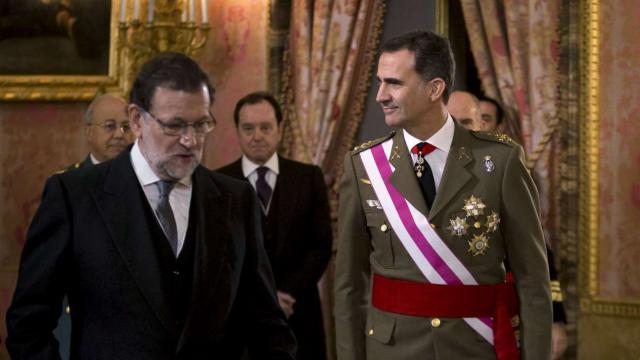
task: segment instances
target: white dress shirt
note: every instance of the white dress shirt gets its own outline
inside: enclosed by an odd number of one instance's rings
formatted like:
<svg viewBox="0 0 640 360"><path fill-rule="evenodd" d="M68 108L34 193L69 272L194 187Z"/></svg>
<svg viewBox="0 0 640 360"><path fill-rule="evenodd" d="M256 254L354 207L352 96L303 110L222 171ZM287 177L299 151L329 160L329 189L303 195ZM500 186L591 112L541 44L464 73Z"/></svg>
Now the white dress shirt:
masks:
<svg viewBox="0 0 640 360"><path fill-rule="evenodd" d="M96 165L100 163L100 162L91 152L90 155L90 159L93 165Z"/></svg>
<svg viewBox="0 0 640 360"><path fill-rule="evenodd" d="M241 162L243 174L248 180L256 191L256 184L258 177L257 168L264 165L268 170L265 175L265 179L272 190L272 195L275 189L278 173L279 175L279 163L277 153L275 153L262 165L258 164L252 161L243 154ZM271 197L266 208L260 203L265 213L267 213L273 196Z"/></svg>
<svg viewBox="0 0 640 360"><path fill-rule="evenodd" d="M414 166L417 161L419 155L411 153L411 149L420 142L427 142L436 147L436 149L425 156L425 159L428 163L432 171L436 188L436 191L439 187L440 183L450 148L452 143L455 127L453 118L448 114L444 125L433 135L428 139L419 139L411 135L405 130L403 130L404 139L412 158Z"/></svg>
<svg viewBox="0 0 640 360"><path fill-rule="evenodd" d="M192 178L188 176L177 182L170 193L169 202L175 218L176 224L178 242L177 247L177 253L178 255L183 247L189 221L189 211L192 192ZM148 201L155 213L159 200L159 191L156 182L161 180L153 171L148 162L141 153L137 139L131 151L131 160L136 175L142 187ZM159 225L160 223L156 215Z"/></svg>

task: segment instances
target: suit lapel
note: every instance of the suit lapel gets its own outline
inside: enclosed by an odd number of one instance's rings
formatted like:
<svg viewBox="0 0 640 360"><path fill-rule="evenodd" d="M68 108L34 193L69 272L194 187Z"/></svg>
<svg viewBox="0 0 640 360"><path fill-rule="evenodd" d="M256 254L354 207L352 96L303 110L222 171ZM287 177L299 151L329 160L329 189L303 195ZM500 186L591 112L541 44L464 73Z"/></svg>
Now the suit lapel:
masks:
<svg viewBox="0 0 640 360"><path fill-rule="evenodd" d="M171 317L161 276L159 261L152 241L144 207L148 205L131 164L130 151L125 151L111 162L110 167L105 178L104 188L94 190L92 195L109 234L113 240L131 275L151 308L164 327L172 334L176 332L174 321Z"/></svg>
<svg viewBox="0 0 640 360"><path fill-rule="evenodd" d="M185 345L194 328L195 323L203 323L201 317L207 314L218 314L218 311L214 311L210 308L224 306L225 296L216 296L218 281L228 253L228 247L231 236L229 220L231 216L230 211L231 199L228 194L223 194L215 184L208 170L199 166L194 173L193 189L190 216L195 216L189 220L196 225L193 285L191 305L188 310L184 328L178 344L178 350ZM217 326L219 319L210 319L204 323Z"/></svg>
<svg viewBox="0 0 640 360"><path fill-rule="evenodd" d="M242 164L241 162L242 158L241 158L229 165L229 171L227 174L231 176L235 177L239 179L244 179L248 181L244 176L243 173L242 168Z"/></svg>
<svg viewBox="0 0 640 360"><path fill-rule="evenodd" d="M291 214L291 210L295 210L295 204L297 204L297 198L298 191L289 191L289 189L295 189L296 186L294 170L288 160L278 156L279 164L279 172L276 183L274 194L275 201L271 207L277 209L277 234L276 255L281 253L287 236L285 230L290 228L289 224L292 218Z"/></svg>
<svg viewBox="0 0 640 360"><path fill-rule="evenodd" d="M446 162L443 174L429 218L431 219L437 215L451 200L466 183L471 180L474 175L466 168L473 160L470 144L471 141L469 133L456 124L455 127L454 136Z"/></svg>
<svg viewBox="0 0 640 360"><path fill-rule="evenodd" d="M421 190L415 173L413 167L413 162L410 154L407 148L402 131L397 131L393 139L392 151L389 161L395 169L393 173L390 177L390 181L395 188L419 211L427 217L429 213L429 210Z"/></svg>

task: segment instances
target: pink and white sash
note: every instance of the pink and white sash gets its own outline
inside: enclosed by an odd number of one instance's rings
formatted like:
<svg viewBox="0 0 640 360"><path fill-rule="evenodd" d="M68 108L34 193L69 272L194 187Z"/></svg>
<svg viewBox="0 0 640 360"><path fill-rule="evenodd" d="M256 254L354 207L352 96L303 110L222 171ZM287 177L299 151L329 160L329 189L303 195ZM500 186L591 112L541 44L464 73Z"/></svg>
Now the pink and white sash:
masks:
<svg viewBox="0 0 640 360"><path fill-rule="evenodd" d="M391 183L389 179L394 170L388 159L392 145L392 141L387 141L360 153L361 158L370 181L386 216L395 233L409 254L429 283L438 284L479 285L469 271L449 248L431 226L426 216L418 211ZM493 320L490 316L480 318L463 318L467 323L493 346Z"/></svg>

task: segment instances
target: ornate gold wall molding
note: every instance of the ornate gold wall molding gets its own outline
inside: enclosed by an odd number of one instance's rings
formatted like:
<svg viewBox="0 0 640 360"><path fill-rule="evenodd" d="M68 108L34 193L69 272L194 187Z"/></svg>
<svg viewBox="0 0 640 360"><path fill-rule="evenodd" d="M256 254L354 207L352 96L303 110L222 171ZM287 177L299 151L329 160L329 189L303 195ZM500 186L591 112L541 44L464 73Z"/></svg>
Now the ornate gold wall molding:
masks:
<svg viewBox="0 0 640 360"><path fill-rule="evenodd" d="M640 301L602 298L599 288L599 253L600 243L599 234L600 208L599 203L600 145L600 80L599 76L601 35L600 28L600 2L596 0L582 0L581 5L581 57L580 64L581 78L580 109L582 121L580 132L580 239L580 275L579 279L581 312L586 313L630 317L640 317Z"/></svg>

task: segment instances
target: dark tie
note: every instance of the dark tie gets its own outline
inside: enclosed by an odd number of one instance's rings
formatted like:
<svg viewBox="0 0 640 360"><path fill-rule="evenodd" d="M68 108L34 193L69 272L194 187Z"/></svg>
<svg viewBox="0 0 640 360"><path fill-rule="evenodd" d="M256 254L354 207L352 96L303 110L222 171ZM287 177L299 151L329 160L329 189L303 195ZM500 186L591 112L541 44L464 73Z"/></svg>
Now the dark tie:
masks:
<svg viewBox="0 0 640 360"><path fill-rule="evenodd" d="M418 160L414 165L414 169L418 178L424 196L428 206L431 210L436 194L436 190L435 183L432 171L428 163L425 158L425 156L437 148L436 147L426 142L421 142L412 148L411 152L418 155Z"/></svg>
<svg viewBox="0 0 640 360"><path fill-rule="evenodd" d="M177 230L175 218L169 202L169 196L171 191L176 183L171 181L159 180L161 181L156 182L159 192L159 200L155 211L158 218L173 251L174 255L177 255L178 244L177 235Z"/></svg>
<svg viewBox="0 0 640 360"><path fill-rule="evenodd" d="M257 194L266 212L272 192L271 188L267 182L265 176L269 168L263 166L259 166L257 170L258 177L256 183L256 188Z"/></svg>

